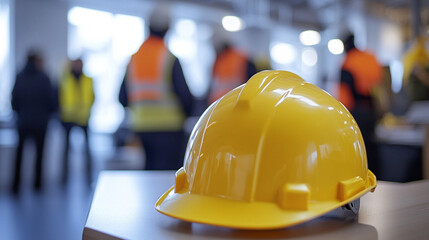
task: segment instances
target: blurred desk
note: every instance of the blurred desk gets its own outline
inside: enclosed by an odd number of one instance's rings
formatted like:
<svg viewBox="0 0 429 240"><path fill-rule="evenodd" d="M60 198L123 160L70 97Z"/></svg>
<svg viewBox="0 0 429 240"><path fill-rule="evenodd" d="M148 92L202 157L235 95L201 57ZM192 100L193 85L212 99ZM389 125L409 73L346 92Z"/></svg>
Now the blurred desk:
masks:
<svg viewBox="0 0 429 240"><path fill-rule="evenodd" d="M171 218L157 212L154 207L156 201L174 182L174 171L105 171L100 174L89 213L83 233L83 239L225 239L356 239L426 239L429 235L429 180L406 183L379 182L375 192L367 194L361 198L361 207L359 217L354 219L344 219L332 217L321 217L306 223L296 226L279 230L261 231L248 231L217 227L202 224L190 223Z"/></svg>
<svg viewBox="0 0 429 240"><path fill-rule="evenodd" d="M407 119L410 123L422 125L424 126L424 141L422 151L423 149L423 159L422 163L423 167L423 178L428 179L429 179L429 101L419 101L413 103L407 113Z"/></svg>
<svg viewBox="0 0 429 240"><path fill-rule="evenodd" d="M424 143L424 127L420 125L402 124L392 124L388 125L381 123L379 123L376 128L376 136L378 153L378 157L376 160L376 169L374 169L378 179L382 180L400 182L406 182L419 180L423 179L422 159L422 147Z"/></svg>

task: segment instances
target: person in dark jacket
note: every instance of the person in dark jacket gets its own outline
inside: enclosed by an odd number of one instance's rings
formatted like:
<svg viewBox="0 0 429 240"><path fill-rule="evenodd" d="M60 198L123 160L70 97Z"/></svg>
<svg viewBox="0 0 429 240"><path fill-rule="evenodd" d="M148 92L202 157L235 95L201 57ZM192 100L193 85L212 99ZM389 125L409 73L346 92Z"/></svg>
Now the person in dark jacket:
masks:
<svg viewBox="0 0 429 240"><path fill-rule="evenodd" d="M24 147L24 143L28 138L33 138L36 146L36 153L35 176L34 186L36 190L40 189L42 185L42 171L43 153L46 130L50 118L56 107L54 93L52 84L48 76L43 70L43 58L37 51L29 51L27 58L27 62L23 70L17 75L12 94L11 104L13 109L17 115L17 126L19 137L16 159L15 172L13 186L13 190L16 194L19 190L20 182L20 174L22 163L22 159Z"/></svg>
<svg viewBox="0 0 429 240"><path fill-rule="evenodd" d="M132 129L139 137L145 151L146 159L145 170L175 170L182 166L185 150L184 123L186 118L191 114L193 98L186 83L180 62L168 49L164 42L164 37L168 30L169 24L169 7L160 5L153 12L150 19L150 35L136 53L132 56L120 90L119 100L122 105L130 110L131 122Z"/></svg>

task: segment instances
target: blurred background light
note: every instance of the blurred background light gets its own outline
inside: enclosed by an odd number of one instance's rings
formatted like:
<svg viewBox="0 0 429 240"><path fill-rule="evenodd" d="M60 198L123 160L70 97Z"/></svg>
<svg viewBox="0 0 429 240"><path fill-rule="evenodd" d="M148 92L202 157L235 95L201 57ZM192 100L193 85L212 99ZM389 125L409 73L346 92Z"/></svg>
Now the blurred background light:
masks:
<svg viewBox="0 0 429 240"><path fill-rule="evenodd" d="M142 18L128 15L117 14L114 18L114 26L112 44L113 49L113 53L116 59L122 60L128 57L136 52L139 48L144 39L144 21Z"/></svg>
<svg viewBox="0 0 429 240"><path fill-rule="evenodd" d="M112 15L111 13L97 10L79 7L72 7L68 13L68 22L73 25L80 26L82 26L93 23L97 23L110 22Z"/></svg>
<svg viewBox="0 0 429 240"><path fill-rule="evenodd" d="M92 110L92 113L89 124L92 131L98 132L111 133L115 131L122 120L125 112L118 102L118 91L131 55L136 52L145 38L145 21L140 17L120 14L116 14L90 9L78 7L72 7L68 13L69 28L68 45L68 56L72 59L79 57L83 58L84 62L84 72L89 76L93 78L94 89L96 97Z"/></svg>
<svg viewBox="0 0 429 240"><path fill-rule="evenodd" d="M403 65L400 60L395 60L390 63L391 79L391 87L393 92L396 93L400 92L401 88L402 88L403 74L404 72Z"/></svg>
<svg viewBox="0 0 429 240"><path fill-rule="evenodd" d="M113 25L113 14L107 12L85 8L79 7L74 7L69 10L68 17L69 24L76 26L77 30L78 37L83 45L84 48L101 50L107 45L109 44L113 30L112 26Z"/></svg>
<svg viewBox="0 0 429 240"><path fill-rule="evenodd" d="M270 54L272 59L276 62L282 64L287 64L292 62L295 61L296 57L296 50L292 45L284 43L277 43L273 44L270 50Z"/></svg>
<svg viewBox="0 0 429 240"><path fill-rule="evenodd" d="M307 30L300 33L299 38L302 44L308 46L316 45L320 43L321 37L319 33L319 32L312 30Z"/></svg>
<svg viewBox="0 0 429 240"><path fill-rule="evenodd" d="M9 52L10 47L10 8L8 4L3 4L0 0L0 121L7 116L12 116L9 103L10 101L10 94L9 90L11 86L11 82L7 79L12 79L11 75L10 50Z"/></svg>
<svg viewBox="0 0 429 240"><path fill-rule="evenodd" d="M183 36L184 37L190 37L194 35L196 31L196 24L194 21L187 19L181 19L177 21L176 25L176 29L179 35Z"/></svg>
<svg viewBox="0 0 429 240"><path fill-rule="evenodd" d="M168 43L168 47L173 54L180 58L186 59L190 59L195 58L196 52L196 45L194 41L175 36L171 37L170 41Z"/></svg>
<svg viewBox="0 0 429 240"><path fill-rule="evenodd" d="M330 39L328 43L328 48L331 54L337 55L343 53L344 49L344 45L342 41L339 39Z"/></svg>
<svg viewBox="0 0 429 240"><path fill-rule="evenodd" d="M302 60L302 63L307 66L309 66L311 67L316 65L318 60L318 56L316 51L314 48L310 47L309 48L305 48L302 52L301 56Z"/></svg>
<svg viewBox="0 0 429 240"><path fill-rule="evenodd" d="M240 18L236 16L224 16L222 19L222 25L224 29L231 32L235 32L243 29L244 27L244 23L241 18Z"/></svg>
<svg viewBox="0 0 429 240"><path fill-rule="evenodd" d="M5 60L8 55L9 47L9 7L0 5L0 67L3 66Z"/></svg>

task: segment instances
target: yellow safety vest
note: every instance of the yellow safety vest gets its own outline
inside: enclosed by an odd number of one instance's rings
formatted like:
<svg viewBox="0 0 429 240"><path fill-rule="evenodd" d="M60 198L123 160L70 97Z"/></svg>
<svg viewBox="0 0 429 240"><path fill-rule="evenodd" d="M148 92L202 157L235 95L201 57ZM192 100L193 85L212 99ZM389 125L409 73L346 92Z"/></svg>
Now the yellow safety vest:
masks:
<svg viewBox="0 0 429 240"><path fill-rule="evenodd" d="M136 53L132 57L128 69L128 78L126 84L131 112L132 129L138 132L163 131L177 131L182 129L185 119L185 115L178 99L173 90L172 75L173 65L176 58L169 52L162 39L157 37L152 36L147 39Z"/></svg>
<svg viewBox="0 0 429 240"><path fill-rule="evenodd" d="M60 106L61 118L63 122L70 122L75 123L82 126L87 126L90 115L91 110L94 100L93 82L91 78L83 74L81 76L77 81L72 73L68 72L63 77L60 83L59 92L59 100Z"/></svg>

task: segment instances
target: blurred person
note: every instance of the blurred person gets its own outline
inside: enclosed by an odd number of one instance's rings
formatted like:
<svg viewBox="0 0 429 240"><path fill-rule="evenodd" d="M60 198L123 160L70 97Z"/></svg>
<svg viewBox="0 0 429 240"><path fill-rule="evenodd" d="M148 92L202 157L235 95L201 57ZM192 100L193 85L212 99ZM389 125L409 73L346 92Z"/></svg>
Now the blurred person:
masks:
<svg viewBox="0 0 429 240"><path fill-rule="evenodd" d="M354 40L354 35L349 35L344 42L346 54L344 62L341 68L341 75L339 89L339 99L351 113L358 124L364 138L368 161L369 168L376 174L377 170L377 165L376 163L378 159L374 133L375 131L376 120L377 116L374 99L372 95L374 90L382 80L382 67L377 61L375 56L366 51L361 51L355 47Z"/></svg>
<svg viewBox="0 0 429 240"><path fill-rule="evenodd" d="M231 90L245 83L249 79L256 73L256 69L255 65L244 52L232 46L232 45L225 41L220 44L217 48L218 52L213 68L211 85L210 87L208 100L210 104L217 100Z"/></svg>
<svg viewBox="0 0 429 240"><path fill-rule="evenodd" d="M266 70L272 70L272 68L269 57L268 56L258 55L260 56L256 57L254 61L256 72L258 72Z"/></svg>
<svg viewBox="0 0 429 240"><path fill-rule="evenodd" d="M62 178L63 183L67 182L68 178L70 139L71 130L76 127L82 129L85 137L86 170L87 181L91 181L92 161L90 156L88 136L88 124L92 106L94 101L93 79L87 76L83 73L83 63L81 59L77 59L69 62L69 66L66 67L66 70L63 74L58 90L61 119L65 132L65 145Z"/></svg>
<svg viewBox="0 0 429 240"><path fill-rule="evenodd" d="M405 53L403 62L404 62L404 84L407 89L409 99L412 101L422 101L429 100L429 55L425 48L425 41L424 37L419 37L406 53Z"/></svg>
<svg viewBox="0 0 429 240"><path fill-rule="evenodd" d="M33 138L36 148L35 176L34 187L37 191L42 187L43 163L44 144L47 126L51 116L54 112L56 107L53 87L49 78L43 69L43 57L38 51L30 50L27 56L27 61L25 66L22 71L18 73L12 92L11 104L13 109L17 114L17 126L19 137L15 164L15 172L13 186L13 192L18 193L20 186L21 179L20 174L25 140Z"/></svg>
<svg viewBox="0 0 429 240"><path fill-rule="evenodd" d="M150 34L136 53L132 56L120 90L119 98L120 102L124 107L128 106L130 111L132 129L138 135L146 155L146 170L175 170L183 165L185 142L183 129L185 120L191 114L193 99L188 87L179 60L168 49L164 41L165 36L169 28L170 17L168 5L158 5L150 16Z"/></svg>

